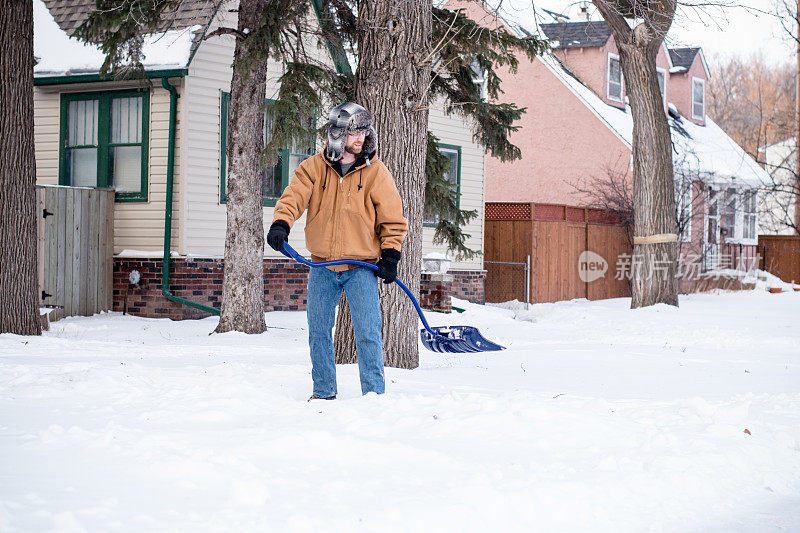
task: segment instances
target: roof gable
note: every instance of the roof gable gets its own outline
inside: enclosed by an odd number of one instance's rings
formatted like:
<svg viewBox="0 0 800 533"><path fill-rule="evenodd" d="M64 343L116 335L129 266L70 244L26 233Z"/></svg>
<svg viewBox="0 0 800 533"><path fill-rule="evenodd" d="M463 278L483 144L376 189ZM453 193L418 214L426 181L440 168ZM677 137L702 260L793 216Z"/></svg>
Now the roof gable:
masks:
<svg viewBox="0 0 800 533"><path fill-rule="evenodd" d="M557 48L566 48L601 47L606 44L611 36L611 32L610 28L605 21L587 21L583 22L568 22L545 24L541 24L540 27L547 37L549 39L558 41Z"/></svg>
<svg viewBox="0 0 800 533"><path fill-rule="evenodd" d="M694 61L696 56L700 49L699 47L693 47L689 48L673 48L668 50L670 58L675 69L680 69L683 71L688 71Z"/></svg>

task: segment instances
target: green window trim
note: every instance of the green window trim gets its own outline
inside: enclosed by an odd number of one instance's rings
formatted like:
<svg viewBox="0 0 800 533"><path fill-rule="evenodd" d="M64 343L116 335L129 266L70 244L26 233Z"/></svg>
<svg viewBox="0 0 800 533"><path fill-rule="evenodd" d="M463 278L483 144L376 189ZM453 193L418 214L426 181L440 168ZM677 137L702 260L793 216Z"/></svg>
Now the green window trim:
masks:
<svg viewBox="0 0 800 533"><path fill-rule="evenodd" d="M94 100L98 100L98 110L97 145L90 145L97 148L97 180L96 187L105 188L113 186L110 182L110 149L122 146L141 146L141 178L139 192L115 192L115 202L148 202L149 150L149 109L150 95L149 90L121 90L119 91L101 91L74 93L61 93L59 147L59 185L72 185L67 175L68 109L70 102ZM141 118L142 122L141 143L111 143L111 103L114 98L142 97ZM69 146L73 149L82 146Z"/></svg>
<svg viewBox="0 0 800 533"><path fill-rule="evenodd" d="M458 197L458 209L460 209L461 191L462 158L462 150L461 146L442 143L438 143L437 145L440 151L445 150L457 153L457 166L456 189ZM438 223L436 222L423 222L423 227L428 227L435 228Z"/></svg>
<svg viewBox="0 0 800 533"><path fill-rule="evenodd" d="M220 115L220 205L226 204L227 198L226 192L227 158L228 111L230 100L230 92L221 92ZM283 191L289 184L291 178L290 165L289 166L290 159L293 154L290 148L286 148L279 151L279 156L282 163L280 167L281 172L280 185L280 190ZM278 197L273 198L263 198L263 207L273 207L277 204ZM267 99L265 103L267 108L275 100ZM314 152L314 147L309 147L309 155ZM315 124L316 122L316 114L313 118Z"/></svg>

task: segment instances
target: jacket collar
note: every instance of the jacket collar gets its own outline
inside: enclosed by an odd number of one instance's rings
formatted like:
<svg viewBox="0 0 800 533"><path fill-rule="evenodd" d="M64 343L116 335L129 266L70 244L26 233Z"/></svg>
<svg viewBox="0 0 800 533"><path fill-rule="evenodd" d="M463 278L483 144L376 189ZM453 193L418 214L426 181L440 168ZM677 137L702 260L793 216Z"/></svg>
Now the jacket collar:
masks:
<svg viewBox="0 0 800 533"><path fill-rule="evenodd" d="M358 156L350 169L348 173L370 165L376 160L376 150L368 154L363 153ZM341 164L341 160L337 161L333 161L328 158L325 150L323 150L322 155L327 164L343 178L343 174Z"/></svg>

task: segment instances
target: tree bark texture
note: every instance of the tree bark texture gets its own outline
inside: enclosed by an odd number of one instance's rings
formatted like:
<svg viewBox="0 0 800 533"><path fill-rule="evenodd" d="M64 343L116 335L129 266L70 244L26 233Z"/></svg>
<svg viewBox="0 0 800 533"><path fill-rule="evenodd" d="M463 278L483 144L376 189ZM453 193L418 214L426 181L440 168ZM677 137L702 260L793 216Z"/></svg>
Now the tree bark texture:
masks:
<svg viewBox="0 0 800 533"><path fill-rule="evenodd" d="M796 107L795 136L795 158L794 175L795 179L794 188L795 193L794 204L794 225L796 233L800 235L800 0L798 0L795 15L795 21L797 25L796 44Z"/></svg>
<svg viewBox="0 0 800 533"><path fill-rule="evenodd" d="M645 237L662 234L676 234L674 179L671 136L657 79L656 56L674 16L675 4L669 2L646 4L660 10L650 12L650 18L638 24L632 29L620 14L621 10L614 1L594 0L596 5L611 28L619 51L626 93L629 98L633 123L632 153L633 171L634 237ZM631 308L637 308L662 303L678 306L676 271L677 242L652 244L634 244L633 252L631 288L632 296Z"/></svg>
<svg viewBox="0 0 800 533"><path fill-rule="evenodd" d="M248 53L248 38L237 37L234 55L234 67L229 108L229 131L227 151L229 170L226 185L227 207L227 222L224 260L223 291L220 319L216 332L237 331L257 334L265 331L263 262L264 246L262 179L260 157L264 144L264 120L263 107L265 102L266 61L244 60ZM242 0L239 5L238 30L244 35L258 27L262 11L269 5L268 0ZM249 66L244 70L243 63Z"/></svg>
<svg viewBox="0 0 800 533"><path fill-rule="evenodd" d="M0 333L13 333L21 335L40 335L38 279L37 235L33 107L33 3L29 0L13 0L4 3L0 13L0 113Z"/></svg>
<svg viewBox="0 0 800 533"><path fill-rule="evenodd" d="M430 64L423 60L429 52L432 27L432 8L429 0L366 0L361 3L358 24L359 62L356 72L356 101L372 112L378 137L378 154L393 176L403 201L404 213L409 223L409 233L403 245L402 258L398 266L398 275L417 297L419 293L422 259L422 222L424 201L428 106L427 88L430 81ZM419 333L418 318L409 298L395 285L379 284L383 323L384 361L387 366L415 369L419 363ZM344 310L346 306L340 305L337 327L337 361L347 360L355 352L351 324Z"/></svg>

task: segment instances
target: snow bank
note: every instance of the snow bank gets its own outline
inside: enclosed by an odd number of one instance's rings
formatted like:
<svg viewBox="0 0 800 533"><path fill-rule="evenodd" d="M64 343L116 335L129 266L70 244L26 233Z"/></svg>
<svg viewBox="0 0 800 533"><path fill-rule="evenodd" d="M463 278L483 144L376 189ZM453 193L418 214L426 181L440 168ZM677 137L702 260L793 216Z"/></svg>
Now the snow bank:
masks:
<svg viewBox="0 0 800 533"><path fill-rule="evenodd" d="M682 296L680 309L662 305L631 311L629 299L536 304L526 311L519 306L488 307L457 300L463 314L426 314L433 325L473 325L508 348L504 352L457 355L421 351L420 367L414 370L387 369L387 395L360 397L356 364L339 366L339 400L306 403L311 387L305 312L276 312L265 315L270 329L262 335L210 335L218 319L177 322L109 314L58 320L42 338L0 336L0 531L410 531L755 531L800 530L800 293L745 292Z"/></svg>
<svg viewBox="0 0 800 533"><path fill-rule="evenodd" d="M164 252L163 250L157 250L153 251L130 249L125 249L118 253L116 257L127 258L163 258ZM175 251L170 251L170 257L180 257L179 253Z"/></svg>

